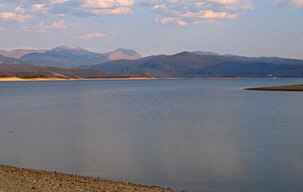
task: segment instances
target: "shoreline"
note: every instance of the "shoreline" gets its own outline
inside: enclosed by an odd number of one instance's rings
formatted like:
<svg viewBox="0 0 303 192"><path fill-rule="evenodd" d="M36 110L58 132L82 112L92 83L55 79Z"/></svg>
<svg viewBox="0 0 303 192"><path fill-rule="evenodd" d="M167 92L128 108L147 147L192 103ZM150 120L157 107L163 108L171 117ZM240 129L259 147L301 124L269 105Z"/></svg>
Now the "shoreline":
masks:
<svg viewBox="0 0 303 192"><path fill-rule="evenodd" d="M8 77L6 78L0 78L0 82L23 82L42 81L111 81L115 80L119 81L126 80L154 80L154 78L144 77L128 77L122 78L124 77L120 77L114 78L116 77L102 78L24 78L12 77Z"/></svg>
<svg viewBox="0 0 303 192"><path fill-rule="evenodd" d="M143 191L148 192L175 192L171 189L166 189L161 187L155 186L150 186L135 184L124 182L120 182L100 179L98 178L86 177L55 172L43 171L21 168L12 167L10 166L0 165L0 192L9 191L48 191L50 192L55 191L73 192L76 191L95 191L114 192L118 191L127 192Z"/></svg>
<svg viewBox="0 0 303 192"><path fill-rule="evenodd" d="M140 80L221 80L248 79L271 79L275 80L276 79L265 77L213 77L193 78L164 78L144 77L113 77L93 78L29 78L9 77L0 77L0 82L24 82L45 81L116 81L128 81L135 80L133 81ZM262 89L260 88L248 88L244 90ZM286 79L289 77L285 77Z"/></svg>
<svg viewBox="0 0 303 192"><path fill-rule="evenodd" d="M302 92L303 90L303 84L299 84L301 85L296 85L280 86L264 87L251 88L247 88L244 90L253 91L281 91L298 92Z"/></svg>

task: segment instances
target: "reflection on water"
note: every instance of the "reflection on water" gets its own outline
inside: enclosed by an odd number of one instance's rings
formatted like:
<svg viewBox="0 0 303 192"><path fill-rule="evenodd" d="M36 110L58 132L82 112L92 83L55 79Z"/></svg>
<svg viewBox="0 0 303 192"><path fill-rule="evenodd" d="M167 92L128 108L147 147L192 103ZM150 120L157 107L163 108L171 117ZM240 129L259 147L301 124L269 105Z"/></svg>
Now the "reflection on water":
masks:
<svg viewBox="0 0 303 192"><path fill-rule="evenodd" d="M244 87L264 86L297 83L302 83L303 79L284 79L280 80L256 79L254 80L210 80L138 81L94 81L72 82L25 82L0 84L0 163L16 166L59 171L89 176L147 184L165 186L192 191L303 191L303 128L303 93L277 92L255 92L243 91Z"/></svg>

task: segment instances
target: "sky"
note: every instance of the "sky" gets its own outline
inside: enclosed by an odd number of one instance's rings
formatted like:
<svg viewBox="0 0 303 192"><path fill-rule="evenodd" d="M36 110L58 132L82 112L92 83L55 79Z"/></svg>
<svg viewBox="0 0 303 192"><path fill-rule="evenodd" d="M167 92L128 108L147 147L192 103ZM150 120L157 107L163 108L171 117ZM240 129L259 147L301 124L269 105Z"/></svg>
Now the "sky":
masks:
<svg viewBox="0 0 303 192"><path fill-rule="evenodd" d="M129 48L135 50L144 56L160 54L172 54L183 51L211 51L223 54L233 54L249 56L276 56L303 59L303 0L169 0L0 0L0 49L30 48L49 49L63 45L71 47L79 47L98 52L105 52L120 48Z"/></svg>

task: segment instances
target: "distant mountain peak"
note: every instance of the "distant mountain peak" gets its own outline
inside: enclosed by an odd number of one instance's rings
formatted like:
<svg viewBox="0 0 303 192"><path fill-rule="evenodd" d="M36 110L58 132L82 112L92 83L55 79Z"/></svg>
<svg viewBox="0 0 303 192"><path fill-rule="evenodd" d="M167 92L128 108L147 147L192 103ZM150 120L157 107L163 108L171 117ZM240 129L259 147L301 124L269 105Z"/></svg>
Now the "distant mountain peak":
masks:
<svg viewBox="0 0 303 192"><path fill-rule="evenodd" d="M130 49L122 48L118 48L113 51L127 51L132 49Z"/></svg>
<svg viewBox="0 0 303 192"><path fill-rule="evenodd" d="M73 50L73 49L67 46L59 46L55 48L50 51L56 51L69 50Z"/></svg>
<svg viewBox="0 0 303 192"><path fill-rule="evenodd" d="M95 53L82 48L81 47L73 48L65 46L60 46L58 47L57 47L49 51L50 52L58 53L59 52L65 52L73 54L97 54L99 53Z"/></svg>
<svg viewBox="0 0 303 192"><path fill-rule="evenodd" d="M170 56L190 56L194 55L194 53L187 51L182 51L184 52L177 53L173 55Z"/></svg>
<svg viewBox="0 0 303 192"><path fill-rule="evenodd" d="M193 51L192 53L199 55L210 55L217 56L221 54L215 53L217 52L205 51Z"/></svg>
<svg viewBox="0 0 303 192"><path fill-rule="evenodd" d="M80 47L75 48L76 51L86 51L86 50Z"/></svg>
<svg viewBox="0 0 303 192"><path fill-rule="evenodd" d="M134 53L135 51L131 49L123 48L118 48L113 51L118 51L127 52Z"/></svg>
<svg viewBox="0 0 303 192"><path fill-rule="evenodd" d="M143 57L140 54L133 50L131 49L119 48L115 50L108 53L107 54L110 61L117 60L125 59L128 60L133 60L138 59Z"/></svg>

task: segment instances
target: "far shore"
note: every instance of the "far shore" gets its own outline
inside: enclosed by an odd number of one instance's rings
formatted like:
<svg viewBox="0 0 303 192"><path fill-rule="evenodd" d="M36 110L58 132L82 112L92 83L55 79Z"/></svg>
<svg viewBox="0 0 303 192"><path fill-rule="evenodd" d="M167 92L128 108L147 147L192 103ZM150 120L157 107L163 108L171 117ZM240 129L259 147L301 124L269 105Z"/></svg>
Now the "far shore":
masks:
<svg viewBox="0 0 303 192"><path fill-rule="evenodd" d="M121 81L122 80L152 80L155 78L145 77L120 77L114 78L116 77L102 78L28 78L10 77L6 77L4 78L0 78L0 82L17 82L40 81L81 81L96 80L96 81L117 80Z"/></svg>
<svg viewBox="0 0 303 192"><path fill-rule="evenodd" d="M0 192L12 191L27 192L37 191L58 192L69 192L82 191L119 192L136 192L140 191L151 192L173 192L173 190L155 186L148 186L129 183L123 182L118 182L100 179L64 174L55 172L39 171L28 169L11 167L7 166L0 165Z"/></svg>
<svg viewBox="0 0 303 192"><path fill-rule="evenodd" d="M297 92L295 91L299 92L303 91L303 84L299 84L301 85L295 85L281 86L265 87L249 88L248 88L244 90L257 91L290 91Z"/></svg>

